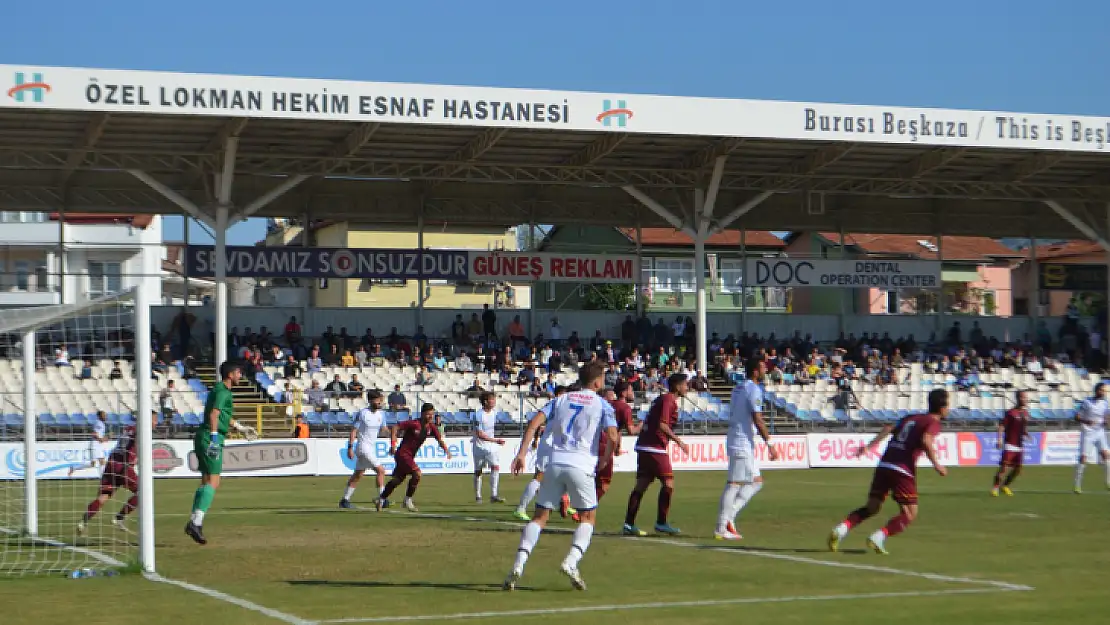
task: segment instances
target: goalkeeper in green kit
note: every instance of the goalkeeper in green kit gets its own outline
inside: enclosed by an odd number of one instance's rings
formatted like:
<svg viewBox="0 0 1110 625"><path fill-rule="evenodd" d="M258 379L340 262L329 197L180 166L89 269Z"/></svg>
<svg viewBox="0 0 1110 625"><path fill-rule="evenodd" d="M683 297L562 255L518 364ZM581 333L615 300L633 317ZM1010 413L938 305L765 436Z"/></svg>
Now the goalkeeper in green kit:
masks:
<svg viewBox="0 0 1110 625"><path fill-rule="evenodd" d="M227 360L219 368L220 379L208 394L204 410L204 421L198 429L194 439L194 450L198 463L198 470L201 474L201 484L194 496L191 518L185 527L185 533L202 546L207 543L202 530L204 517L212 503L216 490L219 486L225 439L230 429L240 433L250 441L258 437L254 428L237 423L233 418L234 399L231 389L240 381L242 372L239 364Z"/></svg>

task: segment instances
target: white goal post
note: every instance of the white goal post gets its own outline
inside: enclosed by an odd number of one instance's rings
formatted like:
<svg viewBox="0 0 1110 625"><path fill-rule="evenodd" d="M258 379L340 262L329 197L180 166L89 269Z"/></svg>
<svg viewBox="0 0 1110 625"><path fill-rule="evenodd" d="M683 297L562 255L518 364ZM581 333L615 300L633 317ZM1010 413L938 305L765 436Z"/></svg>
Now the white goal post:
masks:
<svg viewBox="0 0 1110 625"><path fill-rule="evenodd" d="M100 569L138 566L147 573L155 571L154 506L152 452L153 424L151 316L141 287L79 303L0 310L0 403L0 447L5 453L0 469L0 577L60 573L89 568ZM95 518L95 526L82 514L100 492L100 477L114 437L133 423L135 428L138 486L134 494L122 489L113 500L124 505L109 527L108 513ZM100 442L92 432L98 429L109 432ZM137 530L128 529L128 520L137 515ZM99 507L89 509L95 517Z"/></svg>

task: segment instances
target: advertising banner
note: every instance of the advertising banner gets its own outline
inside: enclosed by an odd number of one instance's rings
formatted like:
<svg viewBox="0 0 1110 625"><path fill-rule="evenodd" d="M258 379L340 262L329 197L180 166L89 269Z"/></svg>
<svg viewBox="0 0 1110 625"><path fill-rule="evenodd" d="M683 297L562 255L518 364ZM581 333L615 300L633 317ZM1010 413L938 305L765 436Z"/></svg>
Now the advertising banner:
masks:
<svg viewBox="0 0 1110 625"><path fill-rule="evenodd" d="M421 448L416 457L417 464L423 473L430 474L471 473L474 467L470 437L444 437L452 456L450 461L434 439L429 439ZM318 475L348 475L355 469L355 461L347 456L347 439L315 439L316 447ZM393 457L389 452L390 441L388 437L377 441L374 447L375 461L386 469L387 474L392 472L396 464ZM503 451L502 456L505 470L513 452ZM508 448L513 443L507 442L503 449Z"/></svg>
<svg viewBox="0 0 1110 625"><path fill-rule="evenodd" d="M635 256L509 252L478 250L357 249L328 248L230 246L226 249L227 277L267 277L398 280L436 280L482 282L521 282L542 281L565 282L593 281L615 283L635 283L637 273L637 260ZM211 246L189 246L186 251L185 270L190 277L212 278L215 271L215 248Z"/></svg>
<svg viewBox="0 0 1110 625"><path fill-rule="evenodd" d="M767 258L746 260L744 282L750 286L761 286L807 288L873 288L885 290L910 289L935 289L941 286L941 263L933 261L877 260L842 260Z"/></svg>
<svg viewBox="0 0 1110 625"><path fill-rule="evenodd" d="M1100 292L1105 292L1107 288L1107 265L1044 263L1038 266L1039 289L1044 290L1054 290Z"/></svg>
<svg viewBox="0 0 1110 625"><path fill-rule="evenodd" d="M1079 452L1080 431L1060 431L1056 432L1042 432L1041 464L1050 465L1071 465L1077 463Z"/></svg>
<svg viewBox="0 0 1110 625"><path fill-rule="evenodd" d="M999 438L996 432L961 432L956 434L957 442L958 465L963 466L997 466L1001 463L1002 450L998 447ZM1030 465L1041 464L1041 457L1042 433L1030 433L1023 446L1023 464Z"/></svg>
<svg viewBox="0 0 1110 625"><path fill-rule="evenodd" d="M873 432L859 434L810 434L806 437L808 442L809 466L816 468L837 467L873 467L877 465L889 441L889 437L878 445L874 451L866 452L857 458L857 453L861 450L866 450L868 444L874 437ZM959 464L957 436L955 433L942 433L934 440L939 461L946 466ZM919 463L929 465L928 461L923 455Z"/></svg>

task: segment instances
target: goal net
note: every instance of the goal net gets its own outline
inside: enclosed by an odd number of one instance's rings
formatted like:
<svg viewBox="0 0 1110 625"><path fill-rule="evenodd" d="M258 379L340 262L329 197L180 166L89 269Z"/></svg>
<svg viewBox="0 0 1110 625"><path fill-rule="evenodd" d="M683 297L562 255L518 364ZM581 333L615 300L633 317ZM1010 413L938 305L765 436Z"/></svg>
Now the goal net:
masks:
<svg viewBox="0 0 1110 625"><path fill-rule="evenodd" d="M153 569L152 507L149 464L152 428L152 382L149 313L136 289L82 303L0 310L0 577L112 570L137 565ZM129 439L135 440L136 463L126 462Z"/></svg>

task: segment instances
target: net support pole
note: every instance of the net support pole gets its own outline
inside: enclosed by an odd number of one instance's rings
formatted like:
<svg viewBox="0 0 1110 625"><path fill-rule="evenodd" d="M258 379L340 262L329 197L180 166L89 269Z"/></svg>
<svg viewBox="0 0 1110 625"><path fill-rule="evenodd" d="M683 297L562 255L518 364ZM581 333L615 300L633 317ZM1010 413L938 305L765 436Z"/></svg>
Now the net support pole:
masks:
<svg viewBox="0 0 1110 625"><path fill-rule="evenodd" d="M25 521L24 526L26 534L33 537L38 535L37 460L36 452L37 422L37 409L35 405L36 386L35 382L36 338L33 329L24 333L22 341L24 421L25 489Z"/></svg>
<svg viewBox="0 0 1110 625"><path fill-rule="evenodd" d="M151 373L152 363L151 320L145 292L147 287L141 281L135 289L134 298L135 347L135 364L137 391L136 414L139 474L139 509L140 563L144 571L153 573L155 569L154 490L153 485L153 418Z"/></svg>

